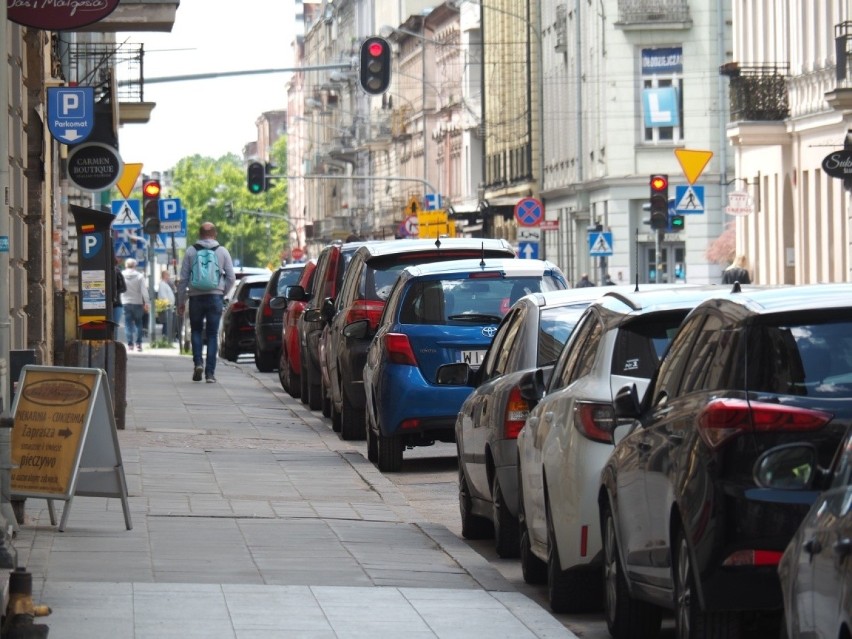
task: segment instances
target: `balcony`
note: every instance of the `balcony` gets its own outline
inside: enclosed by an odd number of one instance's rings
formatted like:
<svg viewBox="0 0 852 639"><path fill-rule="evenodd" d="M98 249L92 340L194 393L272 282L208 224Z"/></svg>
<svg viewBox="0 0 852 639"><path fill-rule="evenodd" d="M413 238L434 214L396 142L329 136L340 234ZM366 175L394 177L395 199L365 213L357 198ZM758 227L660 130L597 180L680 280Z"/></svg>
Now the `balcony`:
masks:
<svg viewBox="0 0 852 639"><path fill-rule="evenodd" d="M836 56L835 85L832 90L825 92L825 98L829 105L835 110L843 112L852 110L852 69L850 63L849 43L852 38L852 21L846 21L835 25L835 48Z"/></svg>
<svg viewBox="0 0 852 639"><path fill-rule="evenodd" d="M623 30L686 29L692 28L692 21L690 15L689 6L686 0L618 0L618 19L615 25Z"/></svg>
<svg viewBox="0 0 852 639"><path fill-rule="evenodd" d="M730 122L753 121L773 122L782 121L789 117L789 102L787 80L789 65L740 65L735 62L721 66L720 73L730 78Z"/></svg>

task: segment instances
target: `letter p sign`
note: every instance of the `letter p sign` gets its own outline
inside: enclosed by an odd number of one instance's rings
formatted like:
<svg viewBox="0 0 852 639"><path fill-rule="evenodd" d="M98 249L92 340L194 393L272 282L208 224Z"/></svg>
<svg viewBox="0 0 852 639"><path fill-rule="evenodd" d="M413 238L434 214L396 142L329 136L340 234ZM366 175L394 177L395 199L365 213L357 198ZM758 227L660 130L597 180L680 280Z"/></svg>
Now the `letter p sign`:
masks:
<svg viewBox="0 0 852 639"><path fill-rule="evenodd" d="M83 257L90 260L98 254L103 243L103 235L100 233L91 233L83 235L82 241L83 239Z"/></svg>
<svg viewBox="0 0 852 639"><path fill-rule="evenodd" d="M80 106L80 94L77 92L73 92L69 91L62 94L61 114L67 116L78 113Z"/></svg>

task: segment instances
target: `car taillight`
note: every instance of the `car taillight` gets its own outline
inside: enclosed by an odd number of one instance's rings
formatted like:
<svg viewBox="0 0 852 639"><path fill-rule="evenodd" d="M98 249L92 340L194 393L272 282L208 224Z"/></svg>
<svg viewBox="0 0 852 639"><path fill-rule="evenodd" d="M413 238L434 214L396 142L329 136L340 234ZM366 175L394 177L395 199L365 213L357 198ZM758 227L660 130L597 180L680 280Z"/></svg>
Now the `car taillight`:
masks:
<svg viewBox="0 0 852 639"><path fill-rule="evenodd" d="M520 389L516 386L511 391L507 402L504 421L504 437L507 439L517 439L520 431L522 429L529 414L529 404L521 395Z"/></svg>
<svg viewBox="0 0 852 639"><path fill-rule="evenodd" d="M239 301L236 301L232 303L230 308L232 312L237 311L242 311L248 309L247 305L243 302Z"/></svg>
<svg viewBox="0 0 852 639"><path fill-rule="evenodd" d="M388 361L396 364L418 366L407 335L395 333L389 333L385 335L385 346Z"/></svg>
<svg viewBox="0 0 852 639"><path fill-rule="evenodd" d="M271 299L271 295L265 292L262 304L263 308L263 317L273 317L273 309L268 305Z"/></svg>
<svg viewBox="0 0 852 639"><path fill-rule="evenodd" d="M758 402L749 402L743 399L724 398L713 400L707 404L699 416L698 421L700 435L710 448L717 448L733 437L752 428L757 432L799 432L816 430L826 425L831 420L832 415L823 411L791 406Z"/></svg>
<svg viewBox="0 0 852 639"><path fill-rule="evenodd" d="M584 436L594 441L606 443L611 443L611 435L616 422L613 408L611 404L606 404L579 402L574 407L574 425Z"/></svg>
<svg viewBox="0 0 852 639"><path fill-rule="evenodd" d="M356 300L349 309L346 316L345 324L349 324L356 321L367 319L371 330L376 330L379 320L384 308L384 302L380 301L366 300Z"/></svg>
<svg viewBox="0 0 852 639"><path fill-rule="evenodd" d="M783 553L779 551L747 549L734 552L723 561L723 566L778 566Z"/></svg>

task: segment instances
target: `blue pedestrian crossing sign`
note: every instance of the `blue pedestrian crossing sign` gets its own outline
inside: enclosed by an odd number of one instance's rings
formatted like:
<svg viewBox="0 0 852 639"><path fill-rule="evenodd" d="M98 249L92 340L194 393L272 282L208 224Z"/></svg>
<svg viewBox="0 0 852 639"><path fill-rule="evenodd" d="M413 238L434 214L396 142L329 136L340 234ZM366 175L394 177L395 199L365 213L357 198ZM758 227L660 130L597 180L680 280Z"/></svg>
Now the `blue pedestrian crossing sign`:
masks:
<svg viewBox="0 0 852 639"><path fill-rule="evenodd" d="M674 207L677 214L699 214L705 212L704 203L704 187L694 185L684 186L676 186L675 193Z"/></svg>
<svg viewBox="0 0 852 639"><path fill-rule="evenodd" d="M111 211L115 218L112 224L112 229L122 229L141 228L141 202L138 200L113 200L111 203Z"/></svg>
<svg viewBox="0 0 852 639"><path fill-rule="evenodd" d="M589 256L609 256L613 254L613 241L611 232L592 232L588 234L589 248Z"/></svg>

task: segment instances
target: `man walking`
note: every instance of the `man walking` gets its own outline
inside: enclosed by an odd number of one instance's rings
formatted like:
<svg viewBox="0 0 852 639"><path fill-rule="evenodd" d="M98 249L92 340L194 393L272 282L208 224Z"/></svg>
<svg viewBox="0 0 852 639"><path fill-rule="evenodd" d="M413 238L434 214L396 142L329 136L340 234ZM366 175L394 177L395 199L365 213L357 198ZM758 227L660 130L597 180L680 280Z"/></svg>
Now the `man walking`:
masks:
<svg viewBox="0 0 852 639"><path fill-rule="evenodd" d="M143 322L144 313L149 309L149 295L146 277L137 270L138 261L129 257L125 262L125 269L122 274L126 289L121 295L121 301L124 311L126 340L128 351L132 351L135 343L137 351L142 352Z"/></svg>
<svg viewBox="0 0 852 639"><path fill-rule="evenodd" d="M226 248L218 244L216 227L211 221L201 223L198 242L187 248L181 267L178 288L178 300L177 315L182 318L188 298L192 351L194 366L192 381L201 381L203 373L208 383L215 383L219 326L223 310L223 297L236 280L231 256ZM206 363L202 353L206 341Z"/></svg>

